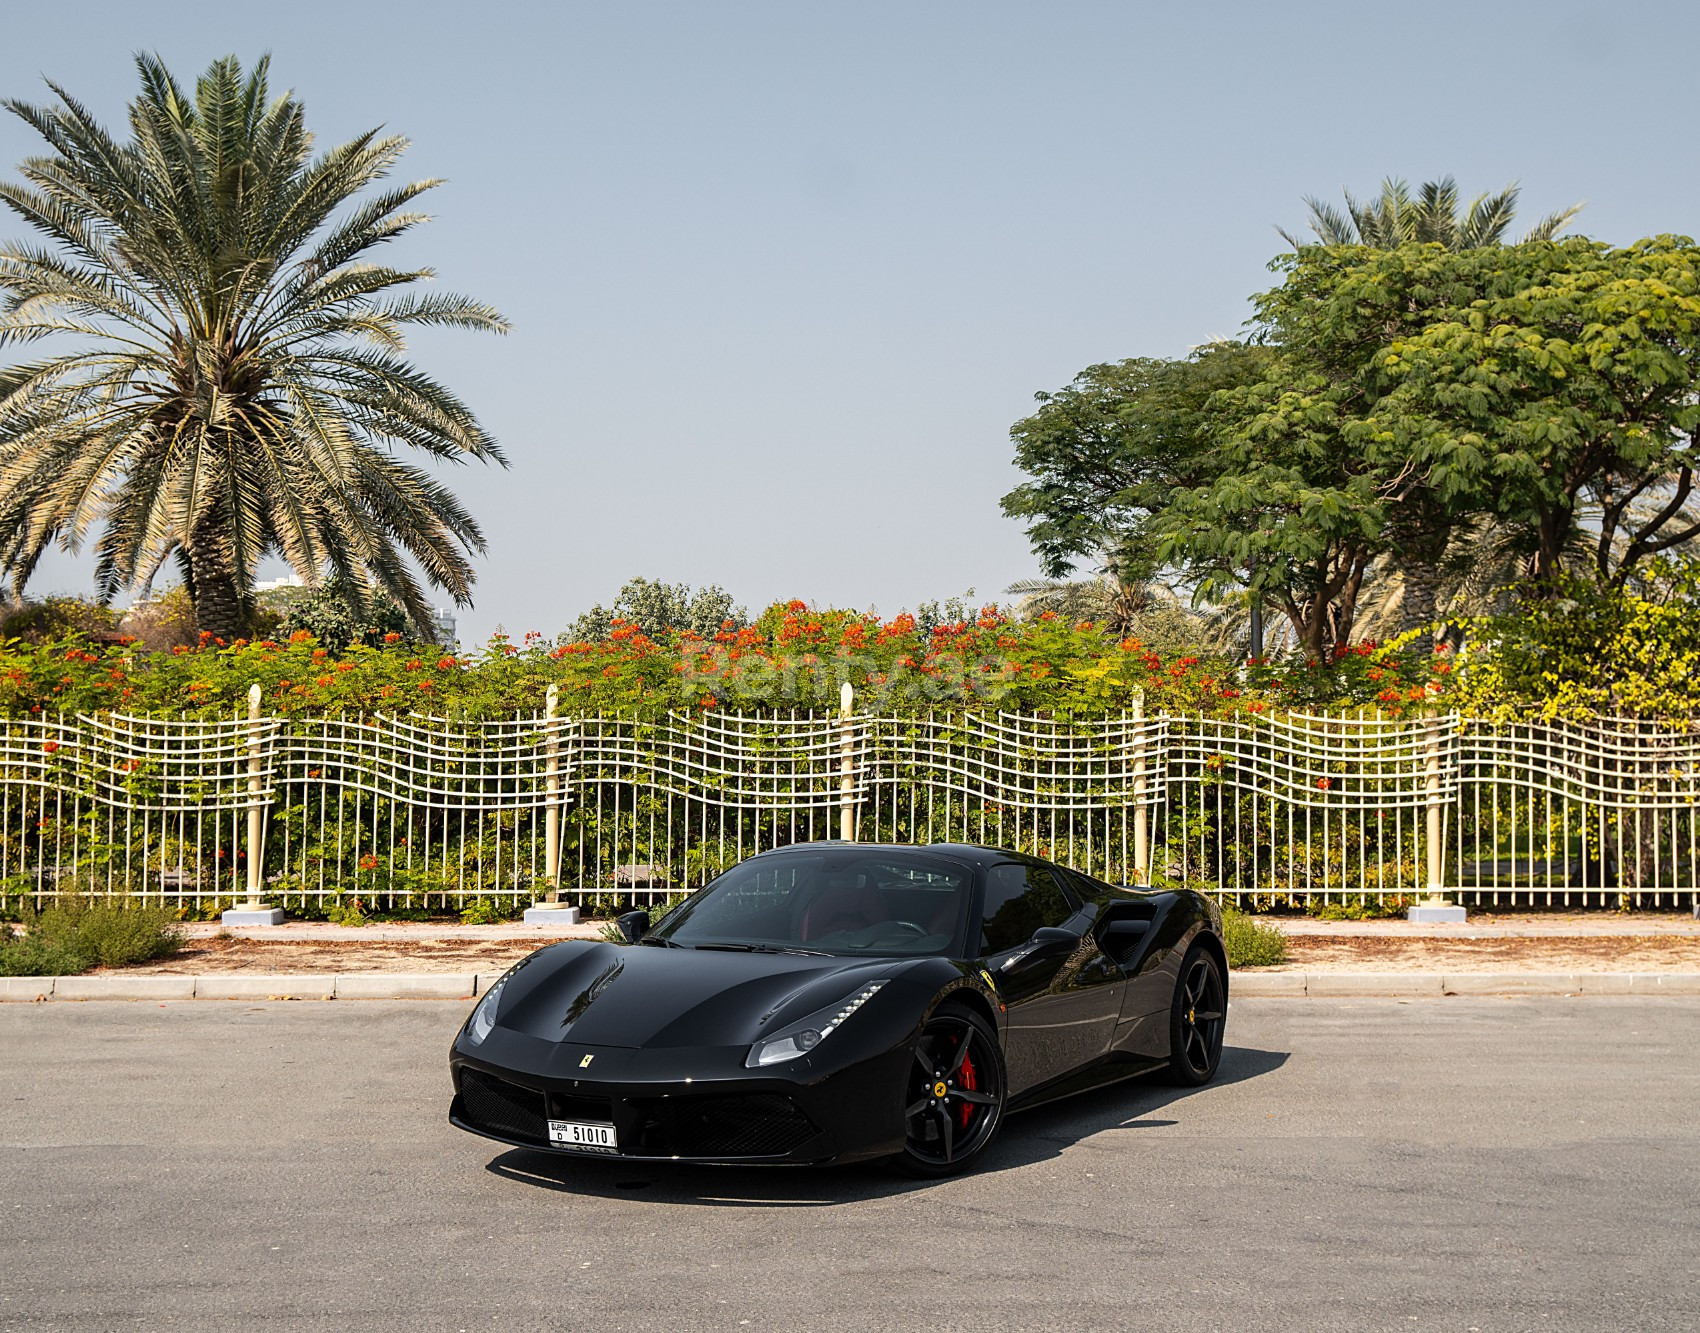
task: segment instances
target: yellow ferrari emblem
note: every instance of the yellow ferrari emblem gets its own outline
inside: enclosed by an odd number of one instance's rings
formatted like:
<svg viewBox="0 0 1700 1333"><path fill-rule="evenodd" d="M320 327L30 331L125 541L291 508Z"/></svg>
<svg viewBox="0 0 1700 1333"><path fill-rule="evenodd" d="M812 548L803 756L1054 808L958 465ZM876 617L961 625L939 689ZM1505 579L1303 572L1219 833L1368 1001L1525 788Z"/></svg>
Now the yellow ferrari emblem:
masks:
<svg viewBox="0 0 1700 1333"><path fill-rule="evenodd" d="M594 1058L593 1053L584 1055L579 1064L579 1068L586 1068L591 1064Z"/></svg>
<svg viewBox="0 0 1700 1333"><path fill-rule="evenodd" d="M983 968L980 974L990 989L996 994L996 983L991 973Z"/></svg>
<svg viewBox="0 0 1700 1333"><path fill-rule="evenodd" d="M940 1099L946 1097L948 1090L946 1083L940 1081L935 1083L933 1090L933 1097Z"/></svg>

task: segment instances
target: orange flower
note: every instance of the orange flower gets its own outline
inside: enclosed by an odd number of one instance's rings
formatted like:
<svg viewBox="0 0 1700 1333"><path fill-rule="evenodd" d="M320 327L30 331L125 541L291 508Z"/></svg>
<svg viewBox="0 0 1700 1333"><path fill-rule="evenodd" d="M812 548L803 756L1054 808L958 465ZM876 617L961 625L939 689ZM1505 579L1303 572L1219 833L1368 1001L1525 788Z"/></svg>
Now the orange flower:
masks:
<svg viewBox="0 0 1700 1333"><path fill-rule="evenodd" d="M1330 789L1333 783L1331 778L1324 777L1318 779L1316 784L1319 789L1326 790Z"/></svg>
<svg viewBox="0 0 1700 1333"><path fill-rule="evenodd" d="M51 754L55 753L61 748L59 743L55 741L48 741L43 744L42 748L46 753Z"/></svg>
<svg viewBox="0 0 1700 1333"><path fill-rule="evenodd" d="M396 632L387 632L384 636L384 643L391 644L401 641L402 635Z"/></svg>

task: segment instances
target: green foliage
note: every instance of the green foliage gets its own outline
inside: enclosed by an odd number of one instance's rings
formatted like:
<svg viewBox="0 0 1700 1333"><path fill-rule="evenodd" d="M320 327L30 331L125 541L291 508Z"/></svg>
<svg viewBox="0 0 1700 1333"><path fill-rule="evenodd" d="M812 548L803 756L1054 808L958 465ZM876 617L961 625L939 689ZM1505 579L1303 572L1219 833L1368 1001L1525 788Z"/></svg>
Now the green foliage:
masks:
<svg viewBox="0 0 1700 1333"><path fill-rule="evenodd" d="M504 901L493 898L477 898L459 912L462 923L468 925L494 925L512 919L521 908L517 908L512 900Z"/></svg>
<svg viewBox="0 0 1700 1333"><path fill-rule="evenodd" d="M438 181L386 186L358 200L387 177L407 147L403 138L368 132L344 145L316 151L299 99L270 92L266 58L245 74L235 57L218 59L186 90L154 56L137 57L142 92L129 106L128 138L113 137L56 84L56 105L4 104L45 140L48 152L21 165L24 183L0 183L0 199L41 239L0 245L0 340L13 347L69 335L74 351L0 369L0 436L8 461L0 496L0 541L7 573L21 587L49 545L93 531L100 594L149 586L165 561L176 560L203 629L230 641L251 630L253 573L262 556L278 553L300 572L341 574L363 607L375 589L388 591L423 631L431 615L415 569L464 604L474 576L469 554L484 546L478 526L443 485L397 454L414 449L435 459L503 461L498 447L461 399L401 358L411 329L439 327L502 332L508 325L495 310L454 294L411 291L433 275L374 262L372 252L426 221L411 205Z"/></svg>
<svg viewBox="0 0 1700 1333"><path fill-rule="evenodd" d="M1690 720L1700 711L1700 559L1653 559L1622 584L1601 586L1589 579L1566 575L1556 580L1551 597L1504 615L1471 623L1458 703L1485 716L1526 721L1533 714L1545 719L1587 717L1603 713Z"/></svg>
<svg viewBox="0 0 1700 1333"><path fill-rule="evenodd" d="M130 902L61 898L37 914L26 915L24 932L13 936L0 927L0 975L66 975L84 972L94 966L123 967L174 954L182 947L182 936L169 909Z"/></svg>
<svg viewBox="0 0 1700 1333"><path fill-rule="evenodd" d="M1224 942L1230 969L1275 966L1283 962L1286 955L1286 937L1280 930L1225 904L1222 909Z"/></svg>
<svg viewBox="0 0 1700 1333"><path fill-rule="evenodd" d="M737 629L749 623L746 608L734 606L732 596L717 585L710 585L693 594L690 586L634 577L621 586L611 609L597 605L578 618L569 637L572 642L597 643L607 641L617 623L634 626L651 639L663 639L685 631L707 639L723 629Z"/></svg>
<svg viewBox="0 0 1700 1333"><path fill-rule="evenodd" d="M1386 178L1374 198L1361 202L1345 191L1346 213L1312 196L1304 199L1310 213L1309 225L1322 245L1360 245L1389 250L1410 242L1439 244L1452 251L1502 245L1515 213L1520 191L1514 183L1495 193L1482 193L1462 207L1455 178L1448 176L1439 181L1424 183L1414 197L1404 179ZM1527 232L1523 240L1550 240L1566 227L1583 206L1578 204L1546 216ZM1280 233L1296 250L1307 244L1284 231Z"/></svg>
<svg viewBox="0 0 1700 1333"><path fill-rule="evenodd" d="M347 581L333 577L318 588L301 590L300 595L289 599L276 633L285 638L300 632L307 632L323 647L340 654L353 642L374 648L384 643L386 635L408 637L411 629L406 613L391 597L382 593L370 599L363 610Z"/></svg>
<svg viewBox="0 0 1700 1333"><path fill-rule="evenodd" d="M1404 573L1407 627L1432 621L1441 569L1455 531L1492 526L1502 555L1524 558L1543 594L1583 547L1589 577L1619 582L1640 562L1700 538L1700 514L1691 503L1700 431L1700 251L1685 238L1663 237L1619 249L1583 239L1449 250L1439 243L1307 246L1275 261L1283 282L1257 298L1256 346L1214 348L1186 362L1133 361L1092 368L1013 429L1018 464L1034 478L1005 497L1005 512L1027 520L1034 547L1053 574L1096 550L1121 576L1165 572L1209 602L1252 594L1282 610L1309 658L1352 639L1358 608L1378 578Z"/></svg>
<svg viewBox="0 0 1700 1333"><path fill-rule="evenodd" d="M34 642L50 641L69 635L79 634L86 636L117 633L119 617L110 607L81 598L55 595L39 599L29 599L0 612L0 639L18 638Z"/></svg>
<svg viewBox="0 0 1700 1333"><path fill-rule="evenodd" d="M1406 895L1373 895L1362 893L1340 899L1306 899L1305 906L1306 913L1320 920L1337 921L1352 921L1386 919L1402 916L1414 900Z"/></svg>

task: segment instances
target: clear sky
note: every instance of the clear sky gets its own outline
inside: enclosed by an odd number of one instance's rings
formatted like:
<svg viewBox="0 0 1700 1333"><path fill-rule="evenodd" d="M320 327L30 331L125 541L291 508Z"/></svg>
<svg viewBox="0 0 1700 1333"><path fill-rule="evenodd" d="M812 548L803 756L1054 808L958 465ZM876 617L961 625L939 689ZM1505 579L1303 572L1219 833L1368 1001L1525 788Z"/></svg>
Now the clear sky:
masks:
<svg viewBox="0 0 1700 1333"><path fill-rule="evenodd" d="M438 334L415 342L416 359L465 394L505 446L512 468L456 474L490 541L462 637L559 628L633 574L724 587L753 608L782 596L891 610L974 588L984 597L1037 570L1019 526L1001 517L997 499L1017 481L1007 432L1038 390L1060 386L1087 364L1136 355L1171 356L1238 329L1280 243L1273 226L1300 227L1303 194L1371 193L1382 176L1457 176L1467 195L1521 179L1525 219L1585 198L1580 230L1612 240L1698 230L1692 87L1700 8L1678 3L1193 4L780 2L383 4L83 1L74 7L13 6L0 49L0 95L43 101L49 76L116 126L136 86L131 53L155 49L186 82L217 55L273 53L273 81L300 94L322 145L381 123L413 139L404 172L448 178L406 257L436 265L444 285L498 305L515 323L509 338ZM53 555L30 591L87 591L88 561ZM25 125L0 122L0 170L37 149Z"/></svg>

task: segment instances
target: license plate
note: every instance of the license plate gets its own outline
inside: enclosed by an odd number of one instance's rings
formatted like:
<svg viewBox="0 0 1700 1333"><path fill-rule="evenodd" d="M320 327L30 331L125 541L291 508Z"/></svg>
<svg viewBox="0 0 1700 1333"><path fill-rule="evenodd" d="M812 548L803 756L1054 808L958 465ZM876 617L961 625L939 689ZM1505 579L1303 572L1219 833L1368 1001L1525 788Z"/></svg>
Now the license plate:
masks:
<svg viewBox="0 0 1700 1333"><path fill-rule="evenodd" d="M614 1124L602 1123L549 1120L549 1138L553 1145L600 1153L617 1153L618 1149Z"/></svg>

